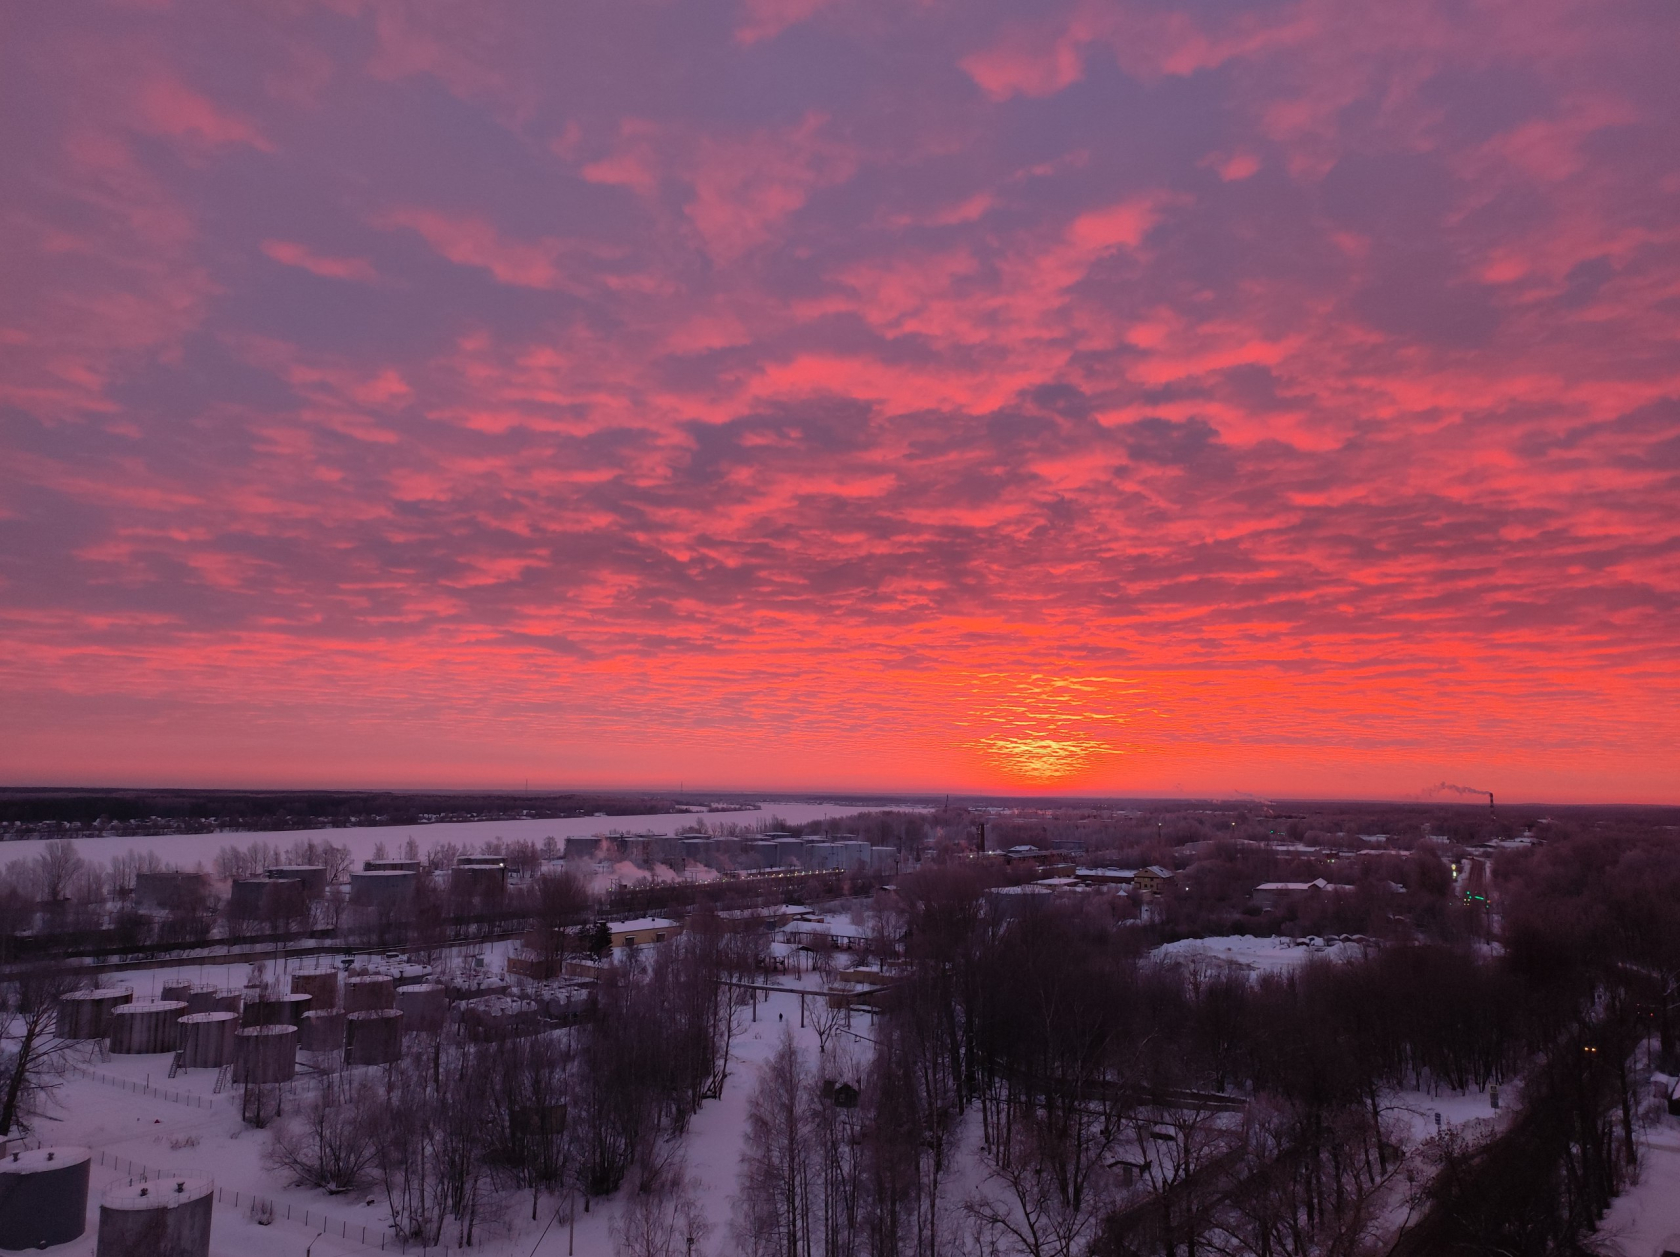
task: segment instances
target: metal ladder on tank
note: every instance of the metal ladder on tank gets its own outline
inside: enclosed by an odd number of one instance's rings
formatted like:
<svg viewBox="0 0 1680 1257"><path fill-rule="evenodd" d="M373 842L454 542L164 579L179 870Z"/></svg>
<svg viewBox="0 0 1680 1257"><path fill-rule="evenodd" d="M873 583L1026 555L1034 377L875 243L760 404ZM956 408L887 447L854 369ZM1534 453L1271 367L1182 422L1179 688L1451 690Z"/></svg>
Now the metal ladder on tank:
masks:
<svg viewBox="0 0 1680 1257"><path fill-rule="evenodd" d="M222 1094L227 1088L231 1078L232 1065L223 1065L219 1070L213 1088L213 1094Z"/></svg>
<svg viewBox="0 0 1680 1257"><path fill-rule="evenodd" d="M184 1049L178 1049L173 1056L169 1070L168 1077L172 1079L176 1077L178 1072L184 1067Z"/></svg>

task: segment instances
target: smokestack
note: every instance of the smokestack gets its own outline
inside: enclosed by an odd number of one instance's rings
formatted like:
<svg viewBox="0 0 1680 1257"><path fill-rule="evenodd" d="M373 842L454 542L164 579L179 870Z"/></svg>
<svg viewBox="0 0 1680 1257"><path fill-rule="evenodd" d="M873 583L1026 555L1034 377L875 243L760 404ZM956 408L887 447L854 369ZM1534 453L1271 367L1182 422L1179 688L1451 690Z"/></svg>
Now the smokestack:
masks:
<svg viewBox="0 0 1680 1257"><path fill-rule="evenodd" d="M1492 792L1488 792L1490 810L1490 814L1495 814L1494 801L1494 796Z"/></svg>

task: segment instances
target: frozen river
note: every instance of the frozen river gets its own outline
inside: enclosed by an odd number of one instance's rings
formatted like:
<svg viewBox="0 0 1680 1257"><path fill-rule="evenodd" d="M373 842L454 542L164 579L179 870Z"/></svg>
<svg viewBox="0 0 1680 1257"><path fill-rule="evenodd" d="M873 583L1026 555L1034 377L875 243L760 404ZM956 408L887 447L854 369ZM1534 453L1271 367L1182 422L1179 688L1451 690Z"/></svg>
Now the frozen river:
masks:
<svg viewBox="0 0 1680 1257"><path fill-rule="evenodd" d="M669 833L700 819L714 827L733 823L749 827L776 817L793 824L852 814L862 809L855 806L774 802L761 805L761 809L702 814L684 813L469 822L274 831L237 831L133 837L95 837L72 839L85 859L107 862L125 851L154 851L164 862L189 870L199 863L210 869L216 853L225 846L244 846L263 841L282 848L313 838L348 847L357 863L372 856L376 845L382 843L394 857L412 836L423 853L433 846L451 842L472 851L491 839L530 840L540 844L545 838L614 833ZM17 859L35 857L46 840L0 841L0 866Z"/></svg>

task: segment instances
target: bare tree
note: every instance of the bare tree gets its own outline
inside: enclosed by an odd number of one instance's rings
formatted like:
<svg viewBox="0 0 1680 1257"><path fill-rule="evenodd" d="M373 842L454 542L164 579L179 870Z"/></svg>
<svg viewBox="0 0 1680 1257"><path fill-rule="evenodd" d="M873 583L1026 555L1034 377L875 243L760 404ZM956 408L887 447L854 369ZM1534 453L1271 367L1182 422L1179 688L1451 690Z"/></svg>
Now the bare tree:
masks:
<svg viewBox="0 0 1680 1257"><path fill-rule="evenodd" d="M810 998L802 994L801 999L809 999L807 1023L816 1033L819 1044L819 1055L826 1057L829 1043L839 1029L849 1022L848 994L826 980L823 989Z"/></svg>
<svg viewBox="0 0 1680 1257"><path fill-rule="evenodd" d="M553 1034L510 1039L487 1047L480 1054L492 1099L487 1114L487 1155L514 1184L531 1191L533 1220L538 1216L540 1192L557 1188L566 1178L570 1168L566 1099L571 1061L569 1049L561 1038Z"/></svg>
<svg viewBox="0 0 1680 1257"><path fill-rule="evenodd" d="M1077 1131L1069 1132L1067 1122L1053 1122L1028 1105L1008 1123L1008 1134L986 1151L988 1177L964 1205L984 1252L1016 1252L1028 1257L1072 1257L1082 1251L1111 1197L1112 1177L1104 1163L1114 1138L1106 1115L1082 1109L1076 1116Z"/></svg>
<svg viewBox="0 0 1680 1257"><path fill-rule="evenodd" d="M638 1191L631 1195L609 1227L616 1257L691 1257L710 1232L711 1226L694 1192L695 1183L684 1174L662 1174L646 1178Z"/></svg>
<svg viewBox="0 0 1680 1257"><path fill-rule="evenodd" d="M53 902L66 898L77 875L85 866L72 841L64 838L47 842L35 860L42 900Z"/></svg>
<svg viewBox="0 0 1680 1257"><path fill-rule="evenodd" d="M76 987L75 976L57 965L32 965L19 970L7 981L0 1010L4 1032L0 1036L0 1087L0 1137L29 1128L29 1119L38 1112L41 1099L53 1088L57 1063L67 1043L52 1034L59 996Z"/></svg>
<svg viewBox="0 0 1680 1257"><path fill-rule="evenodd" d="M268 1164L292 1174L297 1182L335 1193L353 1190L365 1181L375 1162L374 1132L376 1128L375 1111L381 1099L368 1081L357 1079L346 1073L325 1073L300 1112L280 1121L275 1127L267 1156Z"/></svg>
<svg viewBox="0 0 1680 1257"><path fill-rule="evenodd" d="M812 1079L809 1068L790 1031L785 1031L775 1054L761 1067L760 1080L748 1107L746 1146L742 1157L734 1229L739 1251L755 1257L805 1257L812 1252L812 1173L808 1093Z"/></svg>

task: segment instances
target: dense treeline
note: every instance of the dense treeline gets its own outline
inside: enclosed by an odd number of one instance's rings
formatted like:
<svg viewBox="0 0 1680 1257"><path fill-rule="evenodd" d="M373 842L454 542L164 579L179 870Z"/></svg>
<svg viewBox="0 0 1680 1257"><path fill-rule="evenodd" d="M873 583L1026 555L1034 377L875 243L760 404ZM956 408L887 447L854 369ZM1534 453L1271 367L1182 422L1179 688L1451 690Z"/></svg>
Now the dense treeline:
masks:
<svg viewBox="0 0 1680 1257"><path fill-rule="evenodd" d="M997 911L974 864L928 869L899 879L907 951L904 976L862 1062L808 1059L786 1042L758 1090L736 1224L741 1250L776 1257L969 1253L1120 1257L1212 1253L1299 1257L1360 1253L1400 1236L1407 1252L1568 1252L1626 1182L1641 1122L1633 1049L1643 1031L1672 1014L1680 859L1669 836L1649 829L1558 840L1505 861L1508 950L1486 946L1444 919L1442 935L1374 944L1362 963L1316 963L1271 977L1148 959L1145 934L1073 902ZM1454 1091L1487 1097L1502 1086L1515 1120L1495 1138L1490 1123L1440 1135L1406 1108ZM862 1086L857 1110L837 1110L823 1088L851 1070ZM978 1149L978 1176L961 1158Z"/></svg>
<svg viewBox="0 0 1680 1257"><path fill-rule="evenodd" d="M462 821L667 813L676 810L675 800L658 795L362 792L358 791L256 792L176 790L121 790L107 791L0 788L0 832L11 838L49 836L67 830L119 834L209 833L219 831L275 831L372 825L413 825L435 821Z"/></svg>

